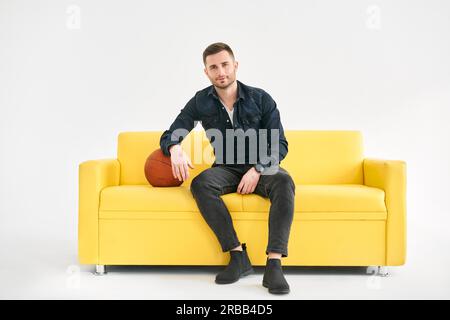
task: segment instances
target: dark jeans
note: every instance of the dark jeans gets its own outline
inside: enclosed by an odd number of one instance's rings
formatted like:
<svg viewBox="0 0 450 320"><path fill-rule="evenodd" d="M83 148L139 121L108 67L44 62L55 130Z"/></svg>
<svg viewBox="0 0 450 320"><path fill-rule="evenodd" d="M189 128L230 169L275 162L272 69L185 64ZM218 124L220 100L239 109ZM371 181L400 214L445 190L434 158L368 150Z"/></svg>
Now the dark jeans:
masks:
<svg viewBox="0 0 450 320"><path fill-rule="evenodd" d="M217 165L203 171L191 181L191 191L197 203L199 209L202 215L217 237L221 245L223 253L241 245L234 229L231 216L220 195L236 192L242 177L253 165ZM287 257L288 253L288 242L294 211L294 205L295 185L291 177L287 171L280 167L277 173L270 175L261 175L254 193L270 199L271 203L268 222L269 234L268 245L266 251L266 255L270 252L280 253L283 257Z"/></svg>

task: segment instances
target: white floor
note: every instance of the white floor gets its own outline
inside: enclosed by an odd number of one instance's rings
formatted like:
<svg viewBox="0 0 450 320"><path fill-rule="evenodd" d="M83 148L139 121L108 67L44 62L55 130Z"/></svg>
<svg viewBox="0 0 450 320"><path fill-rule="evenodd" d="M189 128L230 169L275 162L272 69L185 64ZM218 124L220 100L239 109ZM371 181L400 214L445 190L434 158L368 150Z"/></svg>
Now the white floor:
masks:
<svg viewBox="0 0 450 320"><path fill-rule="evenodd" d="M193 299L450 299L450 291L449 236L444 226L419 224L409 227L408 260L406 266L389 268L390 275L384 278L372 275L373 270L362 267L297 267L285 268L286 277L291 287L291 294L282 296L270 295L261 284L263 272L263 267L256 268L256 274L246 277L231 285L215 285L214 280L215 274L223 267L167 267L135 266L111 266L107 268L108 274L100 277L93 275L94 266L80 266L77 262L76 249L76 239L66 240L62 236L56 237L50 235L22 236L19 231L12 236L5 233L1 234L0 299Z"/></svg>

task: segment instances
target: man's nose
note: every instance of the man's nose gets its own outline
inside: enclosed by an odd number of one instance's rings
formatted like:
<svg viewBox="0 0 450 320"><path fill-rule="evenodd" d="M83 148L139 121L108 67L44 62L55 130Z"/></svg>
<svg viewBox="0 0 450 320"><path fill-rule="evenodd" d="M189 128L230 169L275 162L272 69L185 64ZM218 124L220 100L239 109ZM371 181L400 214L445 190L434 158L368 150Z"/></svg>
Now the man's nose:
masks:
<svg viewBox="0 0 450 320"><path fill-rule="evenodd" d="M218 69L219 75L225 75L225 68L219 67Z"/></svg>

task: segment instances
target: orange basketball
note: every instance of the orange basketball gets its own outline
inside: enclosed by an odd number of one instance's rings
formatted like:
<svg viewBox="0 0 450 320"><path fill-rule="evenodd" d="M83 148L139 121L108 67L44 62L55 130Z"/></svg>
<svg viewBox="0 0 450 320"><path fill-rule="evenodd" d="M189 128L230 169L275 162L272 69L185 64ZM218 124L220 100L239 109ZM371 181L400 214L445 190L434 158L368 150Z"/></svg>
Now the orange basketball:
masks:
<svg viewBox="0 0 450 320"><path fill-rule="evenodd" d="M173 177L172 170L171 161L170 157L164 155L160 148L150 154L147 159L145 165L145 175L148 181L152 186L157 187L169 187L180 186L183 182Z"/></svg>

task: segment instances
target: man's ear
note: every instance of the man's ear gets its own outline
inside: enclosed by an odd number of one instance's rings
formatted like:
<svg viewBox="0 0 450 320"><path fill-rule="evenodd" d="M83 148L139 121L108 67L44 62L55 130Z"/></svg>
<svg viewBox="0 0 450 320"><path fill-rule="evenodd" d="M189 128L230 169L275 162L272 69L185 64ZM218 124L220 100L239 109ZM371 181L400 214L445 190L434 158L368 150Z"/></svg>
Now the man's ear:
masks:
<svg viewBox="0 0 450 320"><path fill-rule="evenodd" d="M237 71L238 67L238 63L239 65L238 61L235 61L234 65L235 63L235 68Z"/></svg>
<svg viewBox="0 0 450 320"><path fill-rule="evenodd" d="M208 76L207 70L206 66L204 69L204 73Z"/></svg>

